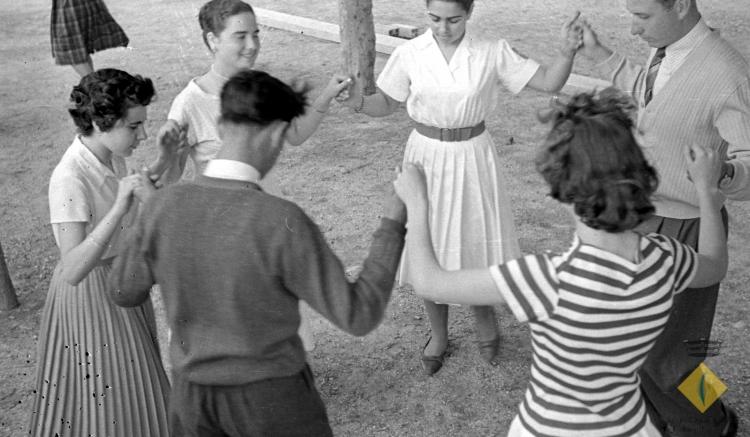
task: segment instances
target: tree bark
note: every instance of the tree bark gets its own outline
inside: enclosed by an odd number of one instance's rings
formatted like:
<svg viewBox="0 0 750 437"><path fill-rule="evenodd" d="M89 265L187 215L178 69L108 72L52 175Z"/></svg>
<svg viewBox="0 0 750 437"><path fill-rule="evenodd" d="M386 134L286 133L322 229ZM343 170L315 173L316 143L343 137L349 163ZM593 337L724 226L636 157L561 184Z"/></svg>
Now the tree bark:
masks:
<svg viewBox="0 0 750 437"><path fill-rule="evenodd" d="M356 78L358 84L362 87L364 95L371 95L376 91L374 74L375 52L375 34L372 10L372 0L339 0L340 26L340 31L343 65L345 71Z"/></svg>
<svg viewBox="0 0 750 437"><path fill-rule="evenodd" d="M15 290L10 277L1 244L0 242L0 310L9 310L18 307L19 305Z"/></svg>

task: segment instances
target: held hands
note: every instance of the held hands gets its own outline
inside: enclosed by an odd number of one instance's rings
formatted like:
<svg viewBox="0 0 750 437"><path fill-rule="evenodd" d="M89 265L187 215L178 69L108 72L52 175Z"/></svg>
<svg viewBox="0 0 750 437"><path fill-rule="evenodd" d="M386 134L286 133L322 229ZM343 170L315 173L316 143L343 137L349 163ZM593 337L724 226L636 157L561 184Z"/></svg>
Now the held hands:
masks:
<svg viewBox="0 0 750 437"><path fill-rule="evenodd" d="M148 176L151 181L157 181L170 163L174 162L177 155L185 151L187 144L187 126L181 126L174 120L169 119L159 129L156 139L158 150L157 164L153 166L148 172Z"/></svg>
<svg viewBox="0 0 750 437"><path fill-rule="evenodd" d="M119 180L117 193L113 207L120 215L124 215L129 209L132 204L135 188L141 184L141 174L131 174Z"/></svg>
<svg viewBox="0 0 750 437"><path fill-rule="evenodd" d="M347 87L335 98L339 103L352 109L359 108L361 111L363 100L363 91L360 83L353 77L347 77Z"/></svg>
<svg viewBox="0 0 750 437"><path fill-rule="evenodd" d="M693 183L701 198L705 195L709 197L713 206L720 208L723 201L723 197L718 189L719 179L722 173L724 163L724 159L714 150L703 146L695 144L684 149L684 153L687 164L688 172L688 177Z"/></svg>
<svg viewBox="0 0 750 437"><path fill-rule="evenodd" d="M338 101L340 97L349 88L352 82L351 78L345 75L339 74L334 74L320 95L328 105L335 97Z"/></svg>
<svg viewBox="0 0 750 437"><path fill-rule="evenodd" d="M570 19L565 22L561 30L561 34L560 34L562 42L561 52L566 56L574 56L578 50L583 44L583 31L581 26L579 23L580 12L576 11Z"/></svg>
<svg viewBox="0 0 750 437"><path fill-rule="evenodd" d="M412 163L406 163L403 168L402 171L398 172L396 179L393 184L396 193L403 201L406 205L408 210L416 210L420 208L427 209L427 190L425 173L421 165Z"/></svg>
<svg viewBox="0 0 750 437"><path fill-rule="evenodd" d="M584 56L597 62L602 62L611 55L611 51L601 44L596 33L589 22L584 18L579 18L577 25L579 26L582 32L582 42L581 51Z"/></svg>
<svg viewBox="0 0 750 437"><path fill-rule="evenodd" d="M142 203L145 203L153 194L157 190L152 180L151 176L147 167L145 167L136 175L140 177L139 178L133 193L136 198Z"/></svg>

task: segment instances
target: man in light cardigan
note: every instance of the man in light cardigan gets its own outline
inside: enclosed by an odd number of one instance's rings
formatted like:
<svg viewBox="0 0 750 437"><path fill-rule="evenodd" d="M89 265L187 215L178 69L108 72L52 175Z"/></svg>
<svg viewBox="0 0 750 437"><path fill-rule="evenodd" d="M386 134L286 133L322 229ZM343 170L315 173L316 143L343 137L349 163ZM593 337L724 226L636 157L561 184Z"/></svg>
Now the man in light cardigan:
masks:
<svg viewBox="0 0 750 437"><path fill-rule="evenodd" d="M615 86L631 94L638 106L637 129L639 141L659 173L660 183L655 196L656 216L642 225L643 232L659 232L676 238L695 247L698 240L698 210L696 193L688 178L682 150L692 143L713 147L726 156L723 174L717 184L719 189L729 200L750 200L750 76L747 63L742 56L704 22L694 0L626 0L626 7L632 16L631 33L637 35L652 47L646 65L637 65L602 45L586 20L580 22L584 32L583 54L597 62L597 68L603 77L612 81ZM702 414L676 388L706 357L686 342L707 340L710 336L719 288L718 284L707 288L689 290L676 297L671 318L640 373L652 420L668 436L736 436L738 418L733 410L719 400Z"/></svg>

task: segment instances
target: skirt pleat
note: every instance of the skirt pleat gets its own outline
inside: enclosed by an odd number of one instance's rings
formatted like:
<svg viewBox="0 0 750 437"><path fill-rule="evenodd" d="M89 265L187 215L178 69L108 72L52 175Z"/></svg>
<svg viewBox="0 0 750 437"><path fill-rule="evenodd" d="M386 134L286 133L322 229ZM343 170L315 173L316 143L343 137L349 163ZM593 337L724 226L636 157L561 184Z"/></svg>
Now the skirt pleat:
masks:
<svg viewBox="0 0 750 437"><path fill-rule="evenodd" d="M420 163L425 171L429 201L428 219L436 257L441 266L448 270L488 267L520 256L510 201L498 163L498 157L492 140L487 132L467 141L455 142L443 142L425 137L414 131L409 137L403 163L413 162ZM409 270L407 260L408 254L405 249L399 270L398 280L401 284L410 282Z"/></svg>
<svg viewBox="0 0 750 437"><path fill-rule="evenodd" d="M167 436L167 408L169 385L162 363L154 330L155 320L150 301L139 307L122 308L111 303L107 294L106 278L110 267L106 264L95 267L78 286L71 286L62 280L59 264L53 275L42 318L39 337L37 382L29 436L134 436Z"/></svg>

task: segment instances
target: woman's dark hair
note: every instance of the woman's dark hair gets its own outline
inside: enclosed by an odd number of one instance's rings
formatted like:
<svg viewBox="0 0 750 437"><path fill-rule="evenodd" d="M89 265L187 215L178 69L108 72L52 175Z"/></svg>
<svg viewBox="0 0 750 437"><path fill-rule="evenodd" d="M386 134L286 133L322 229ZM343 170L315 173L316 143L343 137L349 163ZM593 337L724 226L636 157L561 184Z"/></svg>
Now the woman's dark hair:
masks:
<svg viewBox="0 0 750 437"><path fill-rule="evenodd" d="M288 122L304 113L307 102L306 94L307 90L296 91L286 84L265 72L252 70L241 72L230 78L223 88L221 94L221 121L242 124L256 124L264 126L276 121L283 121Z"/></svg>
<svg viewBox="0 0 750 437"><path fill-rule="evenodd" d="M472 5L473 7L474 0L440 0L446 2L459 4L464 10L464 11L468 13L471 9ZM428 7L433 0L426 0L426 4Z"/></svg>
<svg viewBox="0 0 750 437"><path fill-rule="evenodd" d="M87 136L93 132L95 123L102 132L110 130L117 121L125 117L127 110L135 106L147 106L156 94L151 80L137 75L133 76L123 71L115 69L100 69L83 77L78 85L74 86L70 96L71 107L69 112L80 134Z"/></svg>
<svg viewBox="0 0 750 437"><path fill-rule="evenodd" d="M251 5L240 0L211 0L203 5L200 10L198 17L203 39L206 46L210 48L207 37L209 32L218 35L226 28L226 22L229 17L243 13L250 13L254 15L254 11Z"/></svg>
<svg viewBox="0 0 750 437"><path fill-rule="evenodd" d="M655 170L647 161L632 132L633 123L630 114L635 108L630 98L611 87L597 94L587 93L575 95L566 103L553 99L552 109L539 118L543 121L552 121L552 128L536 161L536 167L549 185L551 196L561 202L573 204L575 212L588 227L613 232L619 232L632 229L655 212L650 197L658 185L658 178Z"/></svg>

